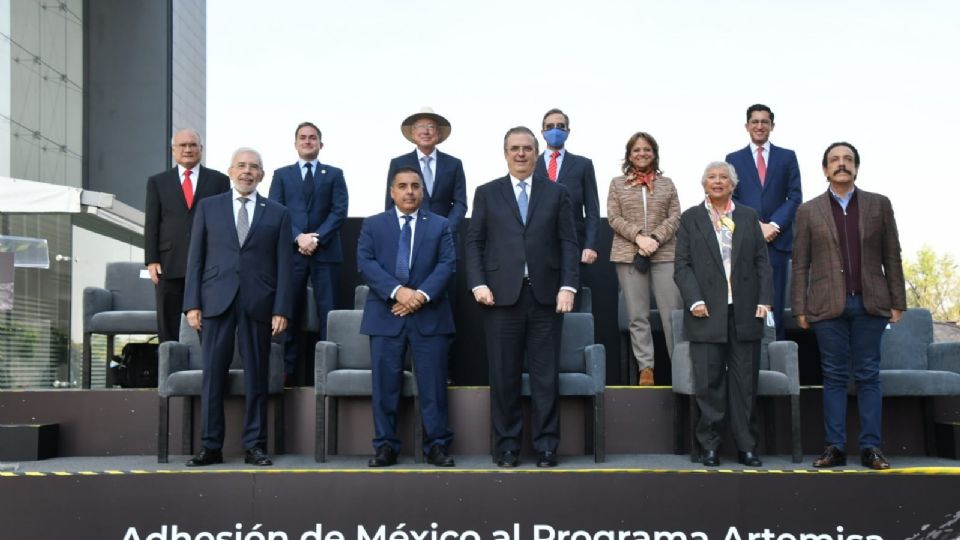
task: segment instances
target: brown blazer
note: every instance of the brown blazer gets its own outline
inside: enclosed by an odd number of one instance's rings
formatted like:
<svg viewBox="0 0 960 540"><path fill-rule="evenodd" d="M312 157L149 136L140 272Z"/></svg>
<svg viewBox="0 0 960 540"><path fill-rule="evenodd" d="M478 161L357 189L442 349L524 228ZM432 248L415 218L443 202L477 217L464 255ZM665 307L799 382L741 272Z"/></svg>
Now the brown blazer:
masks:
<svg viewBox="0 0 960 540"><path fill-rule="evenodd" d="M679 224L681 211L676 189L671 179L667 177L658 176L654 182L654 191L647 196L647 228L644 230L644 205L640 187L626 187L624 175L611 179L607 202L609 223L614 233L611 248L610 261L617 263L631 263L638 249L634 240L639 233L656 236L661 246L651 257L651 262L674 262L676 241L675 235Z"/></svg>
<svg viewBox="0 0 960 540"><path fill-rule="evenodd" d="M805 315L809 323L839 317L844 311L846 289L842 255L838 233L830 205L829 191L800 205L794 227L795 232L791 286L791 303L794 316ZM891 309L906 310L905 286L897 227L891 204L887 197L857 188L861 245L861 271L864 308L872 315L889 317Z"/></svg>

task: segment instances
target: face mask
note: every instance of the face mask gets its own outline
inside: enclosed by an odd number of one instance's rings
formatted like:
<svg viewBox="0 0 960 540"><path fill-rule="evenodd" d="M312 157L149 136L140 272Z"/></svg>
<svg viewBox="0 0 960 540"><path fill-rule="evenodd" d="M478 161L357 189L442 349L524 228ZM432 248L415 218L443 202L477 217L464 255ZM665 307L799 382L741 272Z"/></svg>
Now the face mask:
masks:
<svg viewBox="0 0 960 540"><path fill-rule="evenodd" d="M542 133L549 146L556 148L562 148L570 132L555 128Z"/></svg>

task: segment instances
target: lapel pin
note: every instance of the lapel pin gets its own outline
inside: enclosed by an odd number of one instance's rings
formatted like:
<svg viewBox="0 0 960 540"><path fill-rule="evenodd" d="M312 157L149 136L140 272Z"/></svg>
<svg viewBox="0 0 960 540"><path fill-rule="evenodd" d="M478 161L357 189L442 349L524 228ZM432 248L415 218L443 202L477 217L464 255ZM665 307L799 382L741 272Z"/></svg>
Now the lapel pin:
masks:
<svg viewBox="0 0 960 540"><path fill-rule="evenodd" d="M321 172L321 174L326 174L327 170L326 172L326 169L322 169Z"/></svg>

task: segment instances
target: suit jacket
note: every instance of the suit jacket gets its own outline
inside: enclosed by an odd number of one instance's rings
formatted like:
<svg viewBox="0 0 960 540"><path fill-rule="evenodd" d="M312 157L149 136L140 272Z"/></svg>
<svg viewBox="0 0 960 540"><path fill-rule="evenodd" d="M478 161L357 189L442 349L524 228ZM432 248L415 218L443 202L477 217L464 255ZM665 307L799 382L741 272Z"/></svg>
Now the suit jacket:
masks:
<svg viewBox="0 0 960 540"><path fill-rule="evenodd" d="M494 180L478 187L475 193L472 216L466 239L466 278L469 289L484 285L491 289L497 306L508 306L517 303L523 285L524 263L528 267L530 283L536 300L542 305L554 305L561 285L579 289L579 263L580 257L568 190L545 178L533 175L529 200L527 225L523 225L513 187L509 176Z"/></svg>
<svg viewBox="0 0 960 540"><path fill-rule="evenodd" d="M811 322L838 317L844 312L846 286L839 236L830 205L829 191L799 206L797 217L791 283L791 303L794 315L804 315ZM861 282L864 307L872 315L889 317L891 309L906 310L906 296L898 231L891 203L887 197L857 188L856 195L858 199L861 261Z"/></svg>
<svg viewBox="0 0 960 540"><path fill-rule="evenodd" d="M177 166L148 178L146 193L144 235L145 264L160 262L164 277L169 278L183 278L185 274L193 216L200 201L209 196L225 192L230 190L230 179L219 171L200 166L195 185L194 203L191 209L187 209Z"/></svg>
<svg viewBox="0 0 960 540"><path fill-rule="evenodd" d="M711 218L702 203L686 210L681 217L678 232L674 277L684 301L684 331L692 342L723 343L728 341L728 298L727 281L719 245ZM764 320L755 316L758 305L771 305L773 301L772 271L768 259L767 245L761 231L756 212L748 206L736 205L733 213L734 229L731 256L731 282L737 338L741 341L761 340L764 332ZM705 302L710 316L703 318L694 317L689 308L698 301Z"/></svg>
<svg viewBox="0 0 960 540"><path fill-rule="evenodd" d="M253 319L269 324L273 315L291 316L292 244L289 240L290 220L288 211L284 207L257 194L252 222L243 246L239 244L233 210L233 191L206 199L196 206L197 214L193 224L187 268L183 306L184 312L200 308L204 317L213 317L225 313L237 298L237 306Z"/></svg>
<svg viewBox="0 0 960 540"><path fill-rule="evenodd" d="M310 201L306 201L303 192L303 177L299 164L295 163L275 170L268 197L286 207L290 214L291 227L288 241L292 244L300 233L318 233L319 246L311 258L315 262L337 263L342 262L342 252L340 230L347 218L348 204L348 193L342 170L338 168L318 162L314 175L314 192Z"/></svg>
<svg viewBox="0 0 960 540"><path fill-rule="evenodd" d="M727 155L725 160L736 168L739 182L733 193L735 203L752 207L758 214L762 222L776 222L780 229L780 234L770 245L782 251L789 252L793 249L794 225L795 214L802 201L801 180L797 159L794 151L780 147L771 144L769 156L765 156L767 169L764 185L761 186L754 156L749 146Z"/></svg>
<svg viewBox="0 0 960 540"><path fill-rule="evenodd" d="M580 249L591 249L598 252L598 234L600 217L598 191L594 168L591 160L582 156L575 155L567 151L564 157L558 174L557 183L565 186L568 190L575 221L578 241ZM546 163L549 158L544 152L537 161L534 174L548 179Z"/></svg>
<svg viewBox="0 0 960 540"><path fill-rule="evenodd" d="M432 213L446 218L454 235L458 233L467 210L467 197L465 176L461 160L437 150L437 162L433 165L434 173L434 179L433 190L428 195L425 190L424 205ZM421 169L416 150L412 152L396 157L391 160L388 171L385 210L393 209L394 204L390 194L390 189L395 169L404 166L411 167L419 171Z"/></svg>
<svg viewBox="0 0 960 540"><path fill-rule="evenodd" d="M398 284L422 291L431 299L409 317L423 335L454 334L454 320L446 290L455 269L456 259L451 231L447 220L421 207L416 220L409 278L406 283L401 283L395 276L396 259L401 231L396 211L391 209L364 220L358 241L357 256L358 269L370 289L364 308L360 332L367 335L396 336L403 330L404 318L394 315L390 307L396 302L389 297Z"/></svg>

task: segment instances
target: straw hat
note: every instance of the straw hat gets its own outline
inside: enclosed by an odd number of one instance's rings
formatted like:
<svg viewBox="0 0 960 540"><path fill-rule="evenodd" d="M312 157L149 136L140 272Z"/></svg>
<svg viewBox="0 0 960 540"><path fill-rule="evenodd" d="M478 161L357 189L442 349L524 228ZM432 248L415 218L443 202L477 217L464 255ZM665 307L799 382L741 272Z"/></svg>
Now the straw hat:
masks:
<svg viewBox="0 0 960 540"><path fill-rule="evenodd" d="M432 120L437 124L439 132L439 137L438 144L444 142L449 136L451 132L451 124L447 119L434 112L432 108L428 107L424 107L420 111L409 116L401 123L401 131L404 137L412 143L416 144L417 142L413 137L413 126L418 120L426 118Z"/></svg>

